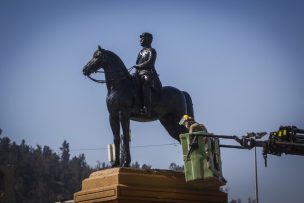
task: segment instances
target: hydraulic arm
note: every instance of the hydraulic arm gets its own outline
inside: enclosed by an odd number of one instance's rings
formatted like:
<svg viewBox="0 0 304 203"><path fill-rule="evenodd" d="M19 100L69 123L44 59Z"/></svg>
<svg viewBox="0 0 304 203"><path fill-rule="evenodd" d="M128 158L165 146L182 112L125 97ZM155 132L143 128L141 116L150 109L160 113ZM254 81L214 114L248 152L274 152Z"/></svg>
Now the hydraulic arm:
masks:
<svg viewBox="0 0 304 203"><path fill-rule="evenodd" d="M280 156L284 153L286 154L290 154L304 156L304 130L300 129L295 126L281 126L278 131L268 133L264 132L255 133L255 132L248 133L244 136L240 137L233 135L218 135L210 133L202 132L196 132L192 134L197 134L197 136L210 137L224 139L228 139L235 140L239 145L220 145L220 147L228 148L247 149L251 149L255 147L263 147L263 154L265 161L265 166L267 166L267 154L270 154ZM198 139L193 139L193 141L190 145L190 150L189 148L188 157L196 147L196 140ZM268 139L261 139L268 134Z"/></svg>

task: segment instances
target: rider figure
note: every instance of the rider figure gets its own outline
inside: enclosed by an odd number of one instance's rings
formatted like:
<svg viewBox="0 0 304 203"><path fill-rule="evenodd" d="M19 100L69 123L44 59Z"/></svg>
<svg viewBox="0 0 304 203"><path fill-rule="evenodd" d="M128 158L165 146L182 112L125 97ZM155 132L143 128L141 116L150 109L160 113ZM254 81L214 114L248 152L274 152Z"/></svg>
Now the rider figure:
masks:
<svg viewBox="0 0 304 203"><path fill-rule="evenodd" d="M151 89L154 88L154 76L157 75L155 69L155 62L157 53L156 53L155 49L151 47L151 45L153 38L152 34L145 32L140 35L140 43L143 48L139 53L134 68L136 68L135 76L139 78L141 83L143 98L143 108L141 109L141 113L148 115L150 115L151 111Z"/></svg>

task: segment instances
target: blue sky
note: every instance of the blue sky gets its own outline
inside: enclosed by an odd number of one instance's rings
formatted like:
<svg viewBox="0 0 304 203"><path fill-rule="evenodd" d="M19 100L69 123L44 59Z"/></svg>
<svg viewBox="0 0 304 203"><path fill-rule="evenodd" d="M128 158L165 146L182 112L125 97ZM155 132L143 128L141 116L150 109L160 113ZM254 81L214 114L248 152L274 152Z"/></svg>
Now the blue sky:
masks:
<svg viewBox="0 0 304 203"><path fill-rule="evenodd" d="M119 55L127 67L133 66L140 48L138 36L145 31L153 33L154 37L153 46L158 52L156 66L163 84L174 86L191 94L197 121L204 123L210 131L214 133L242 135L252 131L276 131L280 125L294 125L304 128L304 86L302 81L304 74L304 23L304 4L300 1L215 1L54 1L45 2L33 1L22 2L12 1L1 1L0 12L0 93L1 97L0 114L0 125L4 135L19 143L24 138L29 145L47 145L56 151L65 139L69 142L74 155L84 152L89 163L95 165L97 160L106 161L106 150L86 150L106 147L107 143L112 143L112 136L108 120L108 114L105 103L106 87L92 82L84 77L81 71L99 44ZM304 178L301 173L304 169L303 157L291 156L274 157L269 155L269 166L265 169L260 149L259 151L260 202L302 202L302 185ZM132 157L134 161L150 164L156 168L167 168L171 162L182 164L181 150L179 145L139 148L133 147L149 144L165 144L174 142L158 122L146 123L132 122ZM228 182L230 197L246 199L254 196L253 151L243 151L228 149L222 149L223 173Z"/></svg>

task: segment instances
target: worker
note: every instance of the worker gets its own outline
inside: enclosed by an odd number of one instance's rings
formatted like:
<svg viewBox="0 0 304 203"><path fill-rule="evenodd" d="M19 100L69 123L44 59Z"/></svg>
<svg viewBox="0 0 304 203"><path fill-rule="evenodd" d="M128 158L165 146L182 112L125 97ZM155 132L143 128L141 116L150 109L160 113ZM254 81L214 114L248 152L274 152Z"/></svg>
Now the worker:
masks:
<svg viewBox="0 0 304 203"><path fill-rule="evenodd" d="M203 131L207 132L207 131L206 127L202 124L196 122L193 118L188 115L184 115L180 121L179 123L180 125L184 125L189 131L189 133L201 131Z"/></svg>
<svg viewBox="0 0 304 203"><path fill-rule="evenodd" d="M214 175L214 176L221 177L221 171L220 160L219 155L220 157L218 138L205 137L204 139L205 151L205 159L207 160L207 164L208 168L210 168ZM184 126L189 130L189 134L196 132L202 131L206 133L208 133L206 127L202 124L196 122L193 118L188 115L184 115L180 121L179 124ZM191 145L195 144L194 146L198 147L198 139L196 138L194 143Z"/></svg>

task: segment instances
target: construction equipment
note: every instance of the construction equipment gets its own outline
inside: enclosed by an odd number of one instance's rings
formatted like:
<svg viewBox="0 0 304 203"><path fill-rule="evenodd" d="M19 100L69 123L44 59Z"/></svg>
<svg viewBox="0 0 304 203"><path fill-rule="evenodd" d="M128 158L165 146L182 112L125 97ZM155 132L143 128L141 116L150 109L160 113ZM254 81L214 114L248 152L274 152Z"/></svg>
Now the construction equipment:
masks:
<svg viewBox="0 0 304 203"><path fill-rule="evenodd" d="M265 166L267 166L267 155L270 154L280 156L283 154L288 154L304 156L304 130L300 129L295 126L281 126L278 131L268 133L264 132L255 133L255 132L248 133L244 136L240 137L233 135L218 135L210 133L204 132L198 132L192 133L198 136L213 138L226 139L234 140L240 145L218 145L221 147L228 148L247 149L251 149L255 147L263 147L263 154L265 161ZM190 146L189 151L189 155L193 151L192 146ZM269 135L268 139L264 140L260 140L267 135Z"/></svg>

